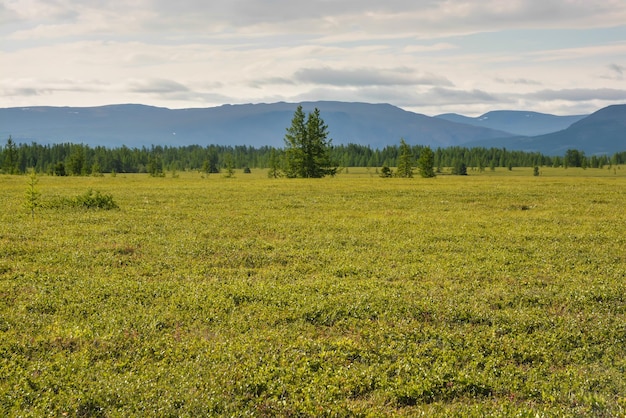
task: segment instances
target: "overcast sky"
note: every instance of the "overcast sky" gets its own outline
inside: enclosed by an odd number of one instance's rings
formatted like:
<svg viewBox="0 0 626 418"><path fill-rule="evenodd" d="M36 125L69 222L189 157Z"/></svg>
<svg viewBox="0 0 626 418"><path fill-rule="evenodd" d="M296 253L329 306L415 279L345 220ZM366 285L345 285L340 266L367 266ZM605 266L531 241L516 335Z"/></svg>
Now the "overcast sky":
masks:
<svg viewBox="0 0 626 418"><path fill-rule="evenodd" d="M317 100L383 102L428 115L451 112L474 116L495 109L533 110L557 114L589 113L612 103L626 103L626 0L305 0L0 0L0 107L51 106L91 106L122 103L138 103L172 108L207 107L225 104Z"/></svg>

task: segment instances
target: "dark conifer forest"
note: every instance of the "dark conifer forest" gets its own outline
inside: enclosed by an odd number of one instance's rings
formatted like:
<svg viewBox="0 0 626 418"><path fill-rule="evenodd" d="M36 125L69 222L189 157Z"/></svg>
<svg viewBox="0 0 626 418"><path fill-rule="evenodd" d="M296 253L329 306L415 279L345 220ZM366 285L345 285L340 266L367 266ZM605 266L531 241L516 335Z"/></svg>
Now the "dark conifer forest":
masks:
<svg viewBox="0 0 626 418"><path fill-rule="evenodd" d="M284 151L273 147L228 146L216 145L202 146L198 145L174 147L162 146L131 148L124 146L113 148L67 143L41 145L36 143L26 144L17 144L10 140L0 147L0 170L5 173L24 173L31 168L40 173L55 175L90 175L96 173L141 173L159 169L164 170L217 172L224 168L226 160L231 160L235 169L254 168L269 168L272 154L281 156ZM605 166L626 163L626 151L611 155L587 156L581 151L569 150L562 156L549 156L534 152L513 151L502 148L481 148L449 147L434 149L435 168L451 167L457 162L462 162L468 167L479 170L492 169L496 167L528 167L539 166L599 168ZM340 167L366 167L397 166L399 154L399 144L378 149L355 144L333 146L330 151L332 161ZM416 162L425 146L413 145L411 150Z"/></svg>

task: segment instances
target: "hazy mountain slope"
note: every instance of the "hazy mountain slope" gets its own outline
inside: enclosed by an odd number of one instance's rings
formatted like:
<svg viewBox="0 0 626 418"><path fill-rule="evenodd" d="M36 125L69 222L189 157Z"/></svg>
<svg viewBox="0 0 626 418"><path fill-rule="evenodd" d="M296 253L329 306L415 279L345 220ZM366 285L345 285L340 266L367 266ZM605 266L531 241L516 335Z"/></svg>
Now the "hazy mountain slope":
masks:
<svg viewBox="0 0 626 418"><path fill-rule="evenodd" d="M0 108L0 142L10 135L18 142L72 142L92 145L140 147L154 145L169 145L174 146L196 144L249 145L257 147L268 145L282 147L285 130L289 125L297 104L289 103L226 105L212 108L170 109L139 105L118 105L79 108L65 107ZM303 107L307 112L316 107L320 109L335 144L357 143L378 148L399 143L401 137L409 143L443 147L456 145L493 147L540 152L552 155L561 155L569 148L580 149L588 154L609 153L626 150L626 105L609 106L575 122L566 129L538 136L514 136L507 132L489 128L497 126L510 131L519 131L524 125L527 130L542 130L565 124L581 116L555 116L529 112L494 111L483 115L482 121L457 115L431 117L406 111L388 104L376 104L333 102L304 102ZM471 120L471 125L458 122Z"/></svg>
<svg viewBox="0 0 626 418"><path fill-rule="evenodd" d="M117 105L83 108L61 107L41 107L0 109L0 135L7 138L10 134L17 142L75 142L93 145L116 146L126 145L130 146L210 144L263 146L269 145L282 147L285 130L289 125L297 105L292 103L228 105L211 108L183 109L169 109L138 105ZM318 106L328 127L334 144L356 143L376 147L398 144L401 136L409 143L444 147L481 139L508 136L507 132L500 132L489 128L464 125L405 111L392 105L336 102L307 102L302 105L307 112Z"/></svg>
<svg viewBox="0 0 626 418"><path fill-rule="evenodd" d="M530 151L537 151L550 155L563 155L567 149L577 149L583 151L588 155L599 154L611 154L617 152L626 151L626 105L613 105L599 110L575 123L566 129L549 134L531 137L521 137L492 140L474 141L469 142L466 146L503 147L510 149Z"/></svg>
<svg viewBox="0 0 626 418"><path fill-rule="evenodd" d="M612 153L626 150L626 105L613 105L602 109L583 119L564 130L545 135L534 137L533 142L541 149L550 149L560 154L564 153L567 149L576 149L584 151L589 155L596 154Z"/></svg>
<svg viewBox="0 0 626 418"><path fill-rule="evenodd" d="M555 132L565 129L574 123L586 117L586 115L559 116L528 111L516 111L501 110L497 111L492 111L478 117L473 118L455 114L443 114L435 117L451 121L476 126L505 131L518 136L535 136Z"/></svg>

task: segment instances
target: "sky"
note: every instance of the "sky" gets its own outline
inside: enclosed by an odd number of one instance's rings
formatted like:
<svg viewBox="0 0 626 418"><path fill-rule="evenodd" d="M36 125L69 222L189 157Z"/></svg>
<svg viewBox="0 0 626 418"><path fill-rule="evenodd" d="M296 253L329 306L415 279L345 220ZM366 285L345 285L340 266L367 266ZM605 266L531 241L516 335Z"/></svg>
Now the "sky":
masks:
<svg viewBox="0 0 626 418"><path fill-rule="evenodd" d="M491 110L530 110L560 115L587 114L611 104L626 103L626 0L383 0L42 0L0 0L0 107L63 106L94 106L125 103L135 103L172 108L200 108L225 104L291 102L330 100L392 104L407 110L430 115L452 112L474 117Z"/></svg>

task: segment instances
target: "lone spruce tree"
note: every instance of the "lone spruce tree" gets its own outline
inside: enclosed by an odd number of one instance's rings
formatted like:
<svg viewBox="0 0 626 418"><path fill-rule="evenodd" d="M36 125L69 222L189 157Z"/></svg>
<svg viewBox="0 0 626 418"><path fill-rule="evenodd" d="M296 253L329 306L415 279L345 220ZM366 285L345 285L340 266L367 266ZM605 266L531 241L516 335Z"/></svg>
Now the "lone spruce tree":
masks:
<svg viewBox="0 0 626 418"><path fill-rule="evenodd" d="M401 139L400 149L399 150L400 154L398 158L398 165L396 175L398 177L409 178L413 178L413 169L414 159L413 155L411 151L411 147L406 143L404 139Z"/></svg>
<svg viewBox="0 0 626 418"><path fill-rule="evenodd" d="M320 178L328 175L335 176L337 168L332 166L330 155L331 139L328 139L328 128L321 117L320 112L317 108L306 116L300 104L294 114L291 125L287 130L284 140L286 145L285 156L285 173L287 177Z"/></svg>
<svg viewBox="0 0 626 418"><path fill-rule="evenodd" d="M421 150L420 155L418 161L418 166L421 177L426 178L430 178L435 177L434 164L434 154L430 147L426 147Z"/></svg>
<svg viewBox="0 0 626 418"><path fill-rule="evenodd" d="M35 209L39 206L39 202L40 192L38 191L36 186L38 182L37 174L34 168L29 171L28 187L25 193L25 199L24 206L30 213L33 221L35 218Z"/></svg>

